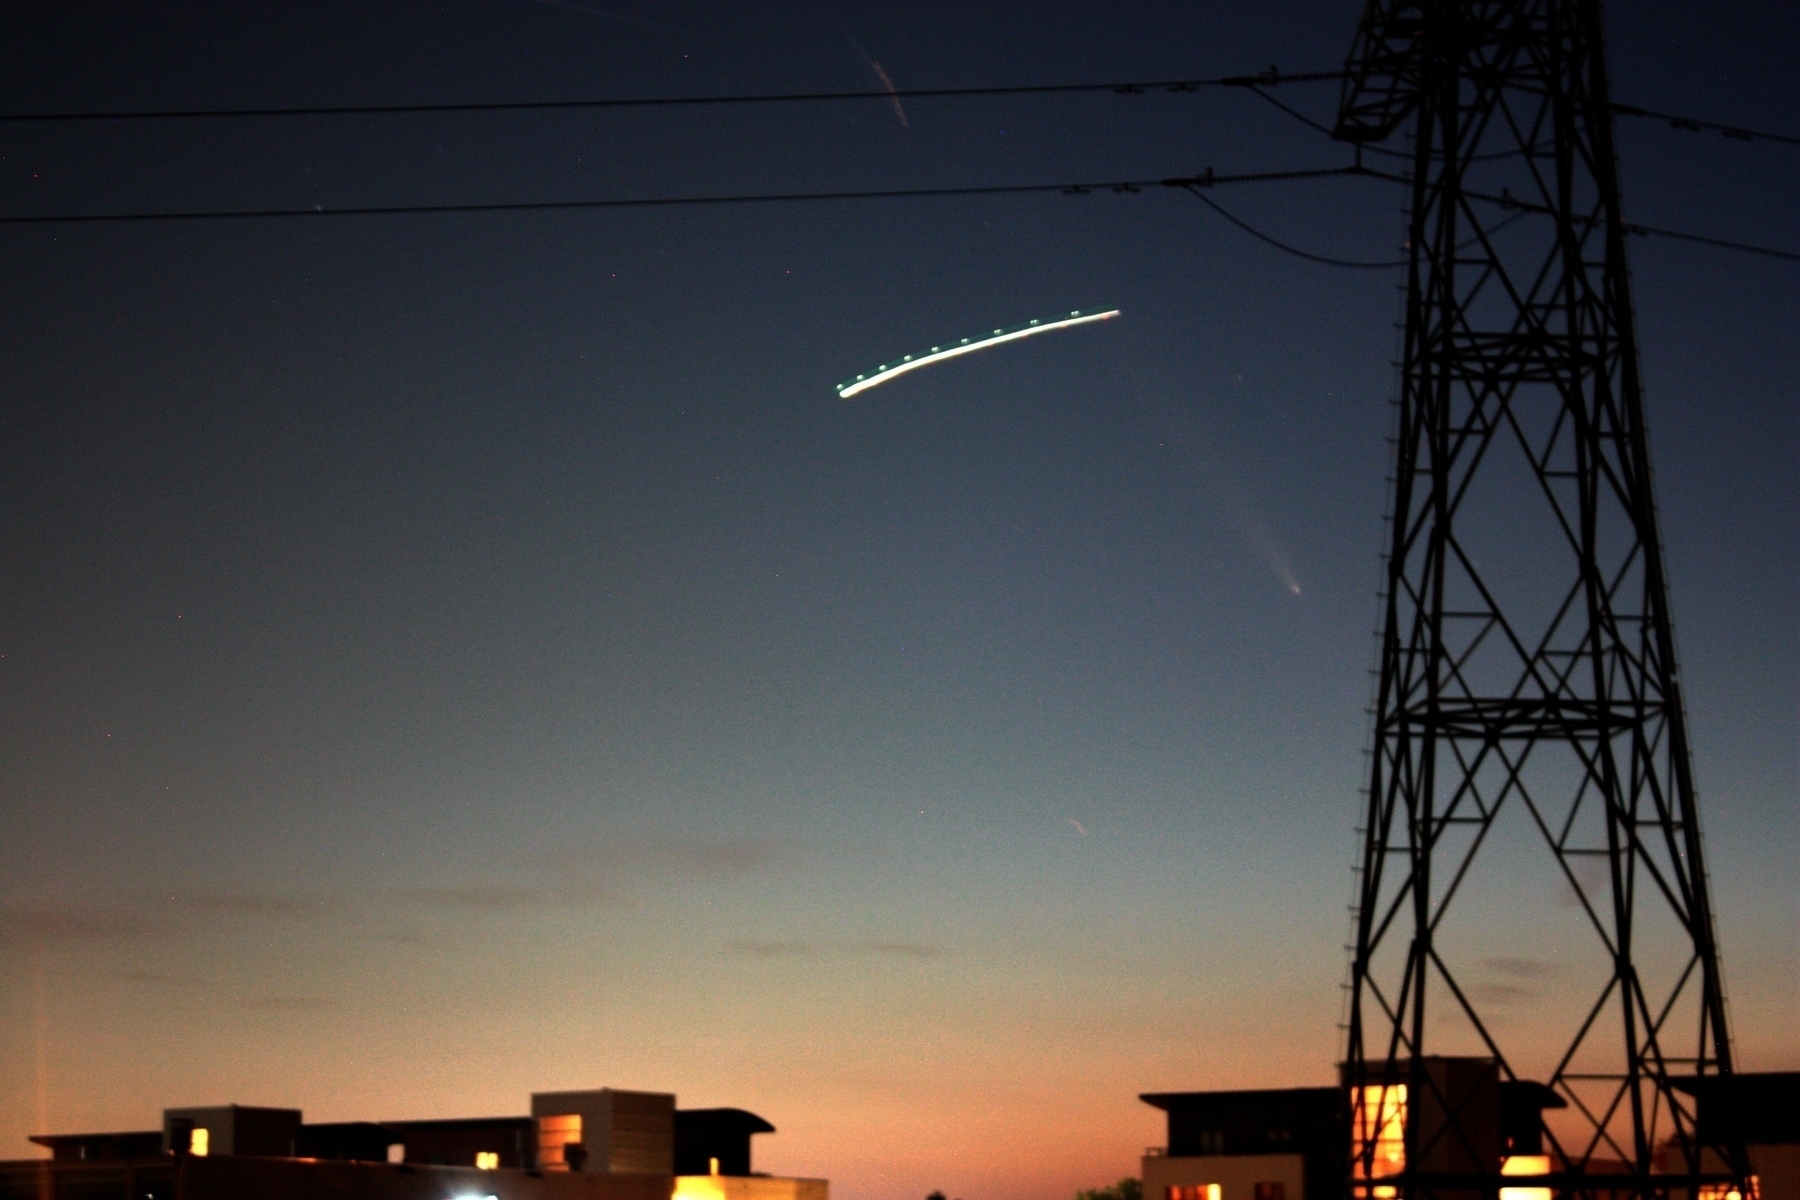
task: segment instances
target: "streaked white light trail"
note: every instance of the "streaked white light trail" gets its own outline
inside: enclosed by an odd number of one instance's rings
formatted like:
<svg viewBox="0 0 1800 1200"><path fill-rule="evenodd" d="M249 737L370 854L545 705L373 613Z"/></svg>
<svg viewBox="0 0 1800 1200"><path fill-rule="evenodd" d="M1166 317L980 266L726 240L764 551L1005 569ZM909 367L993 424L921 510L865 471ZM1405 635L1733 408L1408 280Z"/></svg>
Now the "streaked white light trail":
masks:
<svg viewBox="0 0 1800 1200"><path fill-rule="evenodd" d="M1085 313L1075 309L1067 317L1038 319L1010 329L998 329L986 336L962 339L957 343L933 347L928 351L906 356L895 362L882 364L873 370L838 385L837 390L840 397L845 399L918 368L954 357L1037 334L1088 323L1107 320L1121 315L1119 309L1095 313Z"/></svg>

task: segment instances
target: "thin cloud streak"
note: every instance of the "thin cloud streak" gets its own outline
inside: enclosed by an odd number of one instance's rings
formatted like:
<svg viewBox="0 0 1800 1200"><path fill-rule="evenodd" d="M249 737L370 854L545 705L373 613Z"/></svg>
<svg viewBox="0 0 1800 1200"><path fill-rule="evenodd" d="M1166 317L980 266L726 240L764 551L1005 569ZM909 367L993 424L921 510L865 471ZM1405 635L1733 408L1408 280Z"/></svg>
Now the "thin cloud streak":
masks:
<svg viewBox="0 0 1800 1200"><path fill-rule="evenodd" d="M751 837L709 837L676 835L643 837L597 838L593 843L557 852L543 861L542 866L559 878L576 881L600 874L609 879L666 880L672 878L736 878L774 870L793 857L794 844L782 840Z"/></svg>
<svg viewBox="0 0 1800 1200"><path fill-rule="evenodd" d="M933 961L953 957L953 952L947 948L930 943L884 939L870 939L840 943L823 947L805 941L773 939L739 939L726 943L728 952L763 959L816 959L827 954L855 957L881 956L924 961Z"/></svg>
<svg viewBox="0 0 1800 1200"><path fill-rule="evenodd" d="M326 902L319 899L305 899L261 893L230 891L203 891L199 892L179 892L168 896L168 900L180 907L208 914L293 918L317 916L326 908Z"/></svg>
<svg viewBox="0 0 1800 1200"><path fill-rule="evenodd" d="M783 849L781 844L770 840L749 838L704 839L699 838L685 838L660 844L654 849L671 864L688 872L708 876L742 876L767 869L776 863Z"/></svg>
<svg viewBox="0 0 1800 1200"><path fill-rule="evenodd" d="M1499 983L1483 983L1470 986L1466 989L1473 998L1496 1005L1507 1006L1521 1003L1538 998L1538 993L1530 989L1511 984Z"/></svg>
<svg viewBox="0 0 1800 1200"><path fill-rule="evenodd" d="M139 913L126 908L77 905L44 904L0 909L0 937L36 944L87 943L112 939L160 937L166 930Z"/></svg>
<svg viewBox="0 0 1800 1200"><path fill-rule="evenodd" d="M392 894L401 901L429 907L473 911L510 912L556 908L584 908L619 905L624 902L614 893L595 887L539 888L498 885L467 884L444 887L407 889Z"/></svg>
<svg viewBox="0 0 1800 1200"><path fill-rule="evenodd" d="M245 999L244 1006L254 1011L291 1014L328 1012L342 1008L341 1002L327 998L290 995L264 995Z"/></svg>
<svg viewBox="0 0 1800 1200"><path fill-rule="evenodd" d="M803 942L778 940L770 941L745 939L728 942L728 949L735 953L757 958L772 959L799 958L818 958L819 948Z"/></svg>
<svg viewBox="0 0 1800 1200"><path fill-rule="evenodd" d="M1559 969L1558 965L1544 960L1522 957L1491 957L1482 960L1482 965L1493 972L1514 978L1529 979L1541 979L1548 978L1558 973Z"/></svg>
<svg viewBox="0 0 1800 1200"><path fill-rule="evenodd" d="M150 970L118 968L105 971L108 977L124 982L153 986L185 986L193 984L197 981L178 975Z"/></svg>
<svg viewBox="0 0 1800 1200"><path fill-rule="evenodd" d="M428 941L423 932L416 930L404 930L379 933L374 936L373 940L390 945L411 946L424 945Z"/></svg>
<svg viewBox="0 0 1800 1200"><path fill-rule="evenodd" d="M952 957L952 952L947 948L927 943L881 940L867 940L848 944L846 949L855 953L923 960L937 960Z"/></svg>

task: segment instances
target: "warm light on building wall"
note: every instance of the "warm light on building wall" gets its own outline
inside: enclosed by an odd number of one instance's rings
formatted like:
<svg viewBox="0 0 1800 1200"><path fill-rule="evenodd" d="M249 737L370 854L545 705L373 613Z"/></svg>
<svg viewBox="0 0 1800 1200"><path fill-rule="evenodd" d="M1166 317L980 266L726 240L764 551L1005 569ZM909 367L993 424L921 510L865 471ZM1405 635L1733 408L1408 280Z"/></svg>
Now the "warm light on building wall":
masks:
<svg viewBox="0 0 1800 1200"><path fill-rule="evenodd" d="M1353 1178L1357 1180L1373 1180L1402 1174L1405 1169L1405 1130L1407 1110L1407 1088L1405 1084L1367 1086L1353 1089L1352 1134ZM1368 1194L1383 1200L1397 1193L1391 1186L1362 1189Z"/></svg>
<svg viewBox="0 0 1800 1200"><path fill-rule="evenodd" d="M483 1151L475 1153L475 1165L478 1169L487 1170L497 1169L499 1165L499 1156L497 1152Z"/></svg>
<svg viewBox="0 0 1800 1200"><path fill-rule="evenodd" d="M1503 1158L1500 1173L1504 1176L1542 1176L1550 1173L1550 1157L1544 1155L1516 1155ZM1553 1189L1545 1187L1502 1187L1499 1194L1501 1200L1552 1200L1554 1193Z"/></svg>
<svg viewBox="0 0 1800 1200"><path fill-rule="evenodd" d="M582 1117L578 1114L538 1117L538 1164L541 1169L562 1171L569 1169L562 1150L565 1145L582 1141Z"/></svg>
<svg viewBox="0 0 1800 1200"><path fill-rule="evenodd" d="M209 1129L203 1127L197 1127L191 1130L189 1142L189 1154L203 1157L209 1155L210 1141Z"/></svg>
<svg viewBox="0 0 1800 1200"><path fill-rule="evenodd" d="M1760 1185L1758 1176L1750 1176L1746 1181L1746 1189L1742 1191L1730 1184L1722 1183L1701 1185L1698 1190L1698 1200L1760 1200Z"/></svg>
<svg viewBox="0 0 1800 1200"><path fill-rule="evenodd" d="M1222 1185L1215 1183L1193 1185L1168 1185L1164 1200L1222 1200Z"/></svg>
<svg viewBox="0 0 1800 1200"><path fill-rule="evenodd" d="M726 1179L712 1174L705 1176L677 1176L671 1200L724 1200Z"/></svg>

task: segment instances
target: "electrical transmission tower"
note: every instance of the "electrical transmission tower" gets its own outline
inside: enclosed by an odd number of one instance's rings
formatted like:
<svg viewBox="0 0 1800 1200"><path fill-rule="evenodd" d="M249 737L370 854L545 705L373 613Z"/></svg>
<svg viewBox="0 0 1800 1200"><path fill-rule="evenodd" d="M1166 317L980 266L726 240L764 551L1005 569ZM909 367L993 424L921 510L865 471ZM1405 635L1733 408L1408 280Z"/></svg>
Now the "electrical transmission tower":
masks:
<svg viewBox="0 0 1800 1200"><path fill-rule="evenodd" d="M1598 0L1370 0L1350 58L1335 133L1369 161L1386 154L1410 185L1403 355L1374 739L1358 886L1345 1072L1353 1125L1349 1193L1356 1198L1494 1195L1501 1157L1538 1152L1536 1185L1564 1194L1723 1196L1744 1171L1742 1147L1701 1144L1684 1079L1733 1069L1648 461ZM1494 1139L1493 1102L1444 1064L1487 1062L1500 1109L1551 1107L1541 1147Z"/></svg>

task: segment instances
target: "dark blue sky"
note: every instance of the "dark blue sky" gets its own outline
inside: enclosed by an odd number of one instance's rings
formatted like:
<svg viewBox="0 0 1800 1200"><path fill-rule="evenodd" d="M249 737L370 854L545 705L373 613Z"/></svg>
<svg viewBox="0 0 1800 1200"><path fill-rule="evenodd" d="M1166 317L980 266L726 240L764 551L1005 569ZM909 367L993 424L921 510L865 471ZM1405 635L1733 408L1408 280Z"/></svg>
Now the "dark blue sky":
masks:
<svg viewBox="0 0 1800 1200"><path fill-rule="evenodd" d="M781 1128L760 1166L833 1178L845 1195L1010 1197L1116 1179L1159 1131L1138 1090L1324 1082L1335 1056L1396 355L1397 273L1332 271L1269 250L1176 191L1138 194L0 230L0 430L0 1154L47 1129L144 1127L164 1104L293 1103L326 1120L521 1111L528 1090L618 1084L761 1110ZM901 89L1333 69L1349 47L1357 5L776 5L545 3L11 6L0 18L0 110L118 109L747 93L872 88L875 61ZM552 199L1062 181L1336 165L1339 150L1248 94L908 101L791 107L8 128L0 172L5 212ZM1788 1015L1800 977L1794 862L1800 726L1800 423L1794 403L1800 267L1720 250L1639 239L1631 251L1661 511L1738 1045L1747 1067L1800 1068ZM1800 24L1780 5L1651 3L1609 14L1615 95L1626 102L1794 133ZM1620 122L1626 214L1647 224L1800 249L1800 150ZM1218 191L1221 204L1311 251L1382 259L1401 238L1397 190L1355 179ZM1124 318L971 356L841 403L832 384L904 351L1062 310L1110 306ZM1280 94L1324 120L1335 99L1328 84Z"/></svg>

